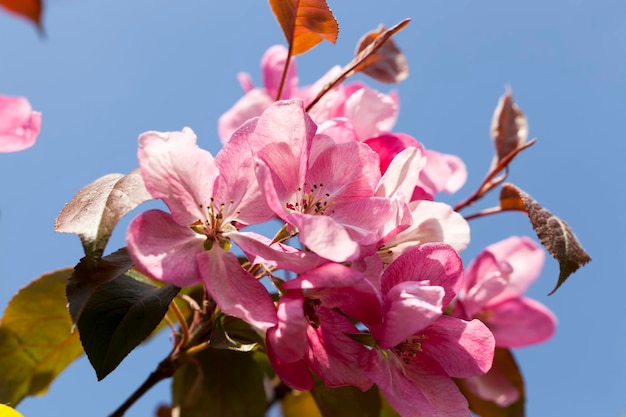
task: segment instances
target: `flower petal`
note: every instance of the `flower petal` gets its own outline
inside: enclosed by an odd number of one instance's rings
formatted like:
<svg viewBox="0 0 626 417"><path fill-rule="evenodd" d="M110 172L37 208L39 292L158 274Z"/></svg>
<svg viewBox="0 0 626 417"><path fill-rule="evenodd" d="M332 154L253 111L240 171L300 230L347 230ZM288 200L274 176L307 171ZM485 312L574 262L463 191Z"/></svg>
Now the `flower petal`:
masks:
<svg viewBox="0 0 626 417"><path fill-rule="evenodd" d="M274 351L272 343L268 343L266 346L267 355L272 367L280 377L283 382L292 388L305 391L312 389L314 385L314 380L309 367L308 363L305 359L294 362L284 362ZM268 337L273 337L272 333L276 331L276 328L270 328L267 332Z"/></svg>
<svg viewBox="0 0 626 417"><path fill-rule="evenodd" d="M267 333L267 343L272 344L275 355L285 362L295 362L304 358L307 352L308 348L307 330L308 324L304 316L304 311L303 307L305 299L301 294L293 293L287 293L281 297L278 303L277 315L278 319L278 325Z"/></svg>
<svg viewBox="0 0 626 417"><path fill-rule="evenodd" d="M368 376L375 382L389 403L401 416L420 417L470 417L470 413L466 399L460 392L452 379L446 376L417 373L411 369L405 369L397 356L393 353L386 355L377 350L371 350L366 367Z"/></svg>
<svg viewBox="0 0 626 417"><path fill-rule="evenodd" d="M222 143L227 143L235 131L249 119L260 116L274 101L265 90L260 88L255 88L249 91L236 102L233 107L222 115L218 121L218 135Z"/></svg>
<svg viewBox="0 0 626 417"><path fill-rule="evenodd" d="M263 264L275 266L277 268L299 273L311 270L326 261L314 253L310 252L306 252L281 243L272 243L272 240L253 232L240 232L236 233L230 233L226 236L231 239L246 255L251 262L255 264Z"/></svg>
<svg viewBox="0 0 626 417"><path fill-rule="evenodd" d="M557 320L553 313L542 304L534 300L527 298L513 298L502 302L494 306L490 306L487 315L487 324L496 338L496 346L515 348L540 343L550 338L554 333L556 328Z"/></svg>
<svg viewBox="0 0 626 417"><path fill-rule="evenodd" d="M265 330L277 324L276 308L270 295L263 285L252 275L242 268L234 254L223 250L215 243L211 250L201 252L196 257L202 279L209 293L224 313L241 319L260 329Z"/></svg>
<svg viewBox="0 0 626 417"><path fill-rule="evenodd" d="M267 49L261 60L261 67L263 75L263 83L268 95L275 100L293 98L296 92L298 82L296 64L294 59L290 59L289 67L285 79L281 97L277 97L279 85L280 85L288 54L287 49L282 45L274 45Z"/></svg>
<svg viewBox="0 0 626 417"><path fill-rule="evenodd" d="M33 111L29 102L26 98L20 97L10 97L0 95L0 152L12 152L24 150L32 146L35 142L40 130L41 124L41 113Z"/></svg>
<svg viewBox="0 0 626 417"><path fill-rule="evenodd" d="M496 297L491 300L489 304L497 303L508 298L522 296L527 289L539 276L543 267L545 259L545 253L543 249L531 239L527 237L513 236L489 246L485 250L492 254L499 262L507 262L512 268L509 284L505 290Z"/></svg>
<svg viewBox="0 0 626 417"><path fill-rule="evenodd" d="M353 239L344 226L338 223L332 218L328 216L309 215L298 212L293 212L287 218L288 222L297 227L299 231L298 238L303 245L320 256L336 262L343 262L349 260L356 259L360 253L360 246Z"/></svg>
<svg viewBox="0 0 626 417"><path fill-rule="evenodd" d="M363 274L349 267L335 263L327 263L283 284L282 289L291 290L302 290L307 295L319 299L326 308L337 308L349 317L367 324L380 322L381 316L381 309L382 303L379 293L374 286Z"/></svg>
<svg viewBox="0 0 626 417"><path fill-rule="evenodd" d="M393 287L401 282L408 281L424 281L433 286L442 286L446 292L442 302L444 307L450 303L462 285L463 273L462 261L451 246L441 243L426 243L404 253L390 264L385 271L381 279L381 290L384 295Z"/></svg>
<svg viewBox="0 0 626 417"><path fill-rule="evenodd" d="M131 222L126 237L126 241L129 253L138 269L154 279L172 284L179 287L190 286L200 282L200 274L195 259L195 255L203 251L203 247L206 237L193 232L189 227L179 225L170 214L159 210L151 210L141 214Z"/></svg>
<svg viewBox="0 0 626 417"><path fill-rule="evenodd" d="M425 336L421 345L423 353L439 364L449 376L460 378L485 374L492 365L495 347L494 337L487 327L479 320L466 321L448 316L442 316L421 333Z"/></svg>
<svg viewBox="0 0 626 417"><path fill-rule="evenodd" d="M308 333L310 345L309 356L309 362L314 371L324 382L328 387L335 387L347 385L353 385L364 391L372 387L372 382L359 365L362 359L367 353L366 348L350 338L345 334L358 333L357 329L348 319L328 308L321 306L315 310L321 324L318 328L308 326Z"/></svg>
<svg viewBox="0 0 626 417"><path fill-rule="evenodd" d="M379 342L382 348L392 348L436 321L443 314L442 305L442 300L444 296L444 289L439 286L427 286L415 281L404 281L391 288L385 296L382 334Z"/></svg>
<svg viewBox="0 0 626 417"><path fill-rule="evenodd" d="M197 146L195 133L190 128L185 128L180 132L147 132L140 135L138 156L142 177L149 192L155 198L161 198L167 205L177 223L186 226L200 219L206 219L206 208L209 204L214 191L214 183L219 174L218 168L215 164L211 154Z"/></svg>

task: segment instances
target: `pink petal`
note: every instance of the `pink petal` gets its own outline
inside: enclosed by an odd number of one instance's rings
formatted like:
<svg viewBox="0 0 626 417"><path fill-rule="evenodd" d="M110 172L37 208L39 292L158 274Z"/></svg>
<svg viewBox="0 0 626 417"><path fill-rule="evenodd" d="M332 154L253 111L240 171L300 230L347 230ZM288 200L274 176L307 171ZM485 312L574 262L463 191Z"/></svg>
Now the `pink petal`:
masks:
<svg viewBox="0 0 626 417"><path fill-rule="evenodd" d="M493 366L485 375L469 377L465 379L465 382L472 392L479 397L485 400L493 402L501 407L508 407L519 399L519 393L515 387L506 377L502 371L498 368L495 362Z"/></svg>
<svg viewBox="0 0 626 417"><path fill-rule="evenodd" d="M513 348L526 346L543 342L551 337L554 333L556 328L557 320L553 313L542 304L534 300L527 298L514 298L509 299L489 308L486 321L488 325L495 337L497 346Z"/></svg>
<svg viewBox="0 0 626 417"><path fill-rule="evenodd" d="M540 246L528 237L521 237L513 236L489 246L485 250L492 254L499 261L508 263L512 269L508 287L498 296L493 298L490 303L497 303L508 298L522 296L527 289L539 276L543 267L545 259L545 252Z"/></svg>
<svg viewBox="0 0 626 417"><path fill-rule="evenodd" d="M381 177L379 169L379 160L377 155L367 146L358 142L349 142L337 144L332 143L320 152L314 160L309 161L309 169L306 175L306 183L310 186L322 184L323 192L331 194L328 199L338 204L364 197L373 196Z"/></svg>
<svg viewBox="0 0 626 417"><path fill-rule="evenodd" d="M401 133L386 133L374 138L368 139L365 143L379 155L381 172L385 173L393 159L404 149L412 147L419 149L423 153L424 149L419 142L409 135Z"/></svg>
<svg viewBox="0 0 626 417"><path fill-rule="evenodd" d="M448 305L462 285L463 273L462 261L456 252L448 245L440 243L426 243L406 252L391 263L384 272L381 281L381 290L383 294L387 293L396 285L405 281L423 281L432 286L442 286L446 292L443 298L443 306Z"/></svg>
<svg viewBox="0 0 626 417"><path fill-rule="evenodd" d="M242 268L234 254L223 250L215 243L211 250L201 252L196 257L202 280L211 296L224 313L241 319L260 329L265 330L277 324L276 308L270 295L263 285L252 275Z"/></svg>
<svg viewBox="0 0 626 417"><path fill-rule="evenodd" d="M299 273L311 270L326 261L315 254L315 253L303 251L280 243L274 243L269 239L261 235L251 232L239 232L227 235L235 244L241 248L252 263L270 265L282 269Z"/></svg>
<svg viewBox="0 0 626 417"><path fill-rule="evenodd" d="M308 363L305 359L294 362L286 362L276 355L271 342L266 345L266 350L268 358L273 368L284 383L293 388L298 390L307 391L313 388L315 382L311 373ZM267 332L268 337L273 337L272 333L276 331L276 328L270 328Z"/></svg>
<svg viewBox="0 0 626 417"><path fill-rule="evenodd" d="M381 307L382 303L378 290L359 272L346 266L335 263L327 263L283 284L282 289L289 290L303 290L306 295L320 300L326 308L339 308L343 313L352 318L367 324L380 322L381 317Z"/></svg>
<svg viewBox="0 0 626 417"><path fill-rule="evenodd" d="M263 112L266 109L274 102L273 98L269 96L265 89L256 88L249 91L235 103L235 105L221 116L218 121L218 135L223 144L228 142L234 132L249 119L260 116Z"/></svg>
<svg viewBox="0 0 626 417"><path fill-rule="evenodd" d="M358 90L349 96L345 103L345 116L351 120L359 138L362 141L378 136L382 133L390 131L396 121L398 110L398 104L394 98L367 87L363 87Z"/></svg>
<svg viewBox="0 0 626 417"><path fill-rule="evenodd" d="M401 416L422 417L471 417L467 402L450 377L417 373L411 369L405 369L399 358L393 353L385 355L377 350L372 350L369 355L367 366L367 374L377 385L389 403Z"/></svg>
<svg viewBox="0 0 626 417"><path fill-rule="evenodd" d="M263 75L263 84L269 96L275 100L293 98L296 92L298 80L295 59L291 60L284 83L284 85L281 97L277 97L279 87L285 66L288 52L284 46L280 45L274 45L267 50L263 56L261 62L261 67Z"/></svg>
<svg viewBox="0 0 626 417"><path fill-rule="evenodd" d="M439 192L444 191L448 193L453 193L459 190L464 184L467 178L467 172L466 167L461 159L453 155L441 153L428 149L423 151L427 159L427 163L420 173L420 177L421 187L429 193L433 195Z"/></svg>
<svg viewBox="0 0 626 417"><path fill-rule="evenodd" d="M466 248L470 240L470 230L469 225L465 219L448 205L444 203L420 200L422 201L410 201L409 206L411 211L412 223L409 227L399 233L385 244L392 251L394 259L406 251L420 244L431 242L441 242L450 245L458 252Z"/></svg>
<svg viewBox="0 0 626 417"><path fill-rule="evenodd" d="M442 287L426 286L414 281L406 281L400 283L389 290L384 299L384 312L382 334L379 340L380 346L385 349L394 347L434 322L442 315L442 300L444 296L444 291Z"/></svg>
<svg viewBox="0 0 626 417"><path fill-rule="evenodd" d="M349 385L353 385L364 391L372 387L372 382L360 366L361 358L367 354L366 348L362 345L349 338L346 334L358 333L357 329L348 319L328 308L321 306L315 310L321 324L318 328L308 326L308 335L310 344L309 357L309 362L314 371L324 382L327 386L334 387Z"/></svg>
<svg viewBox="0 0 626 417"><path fill-rule="evenodd" d="M200 274L195 259L196 254L202 252L206 237L193 232L189 227L180 225L173 219L171 215L160 210L151 210L141 214L131 222L126 237L126 241L129 253L138 269L154 279L172 284L179 287L190 286L200 282Z"/></svg>
<svg viewBox="0 0 626 417"><path fill-rule="evenodd" d="M335 144L349 142L358 141L354 128L349 119L341 117L325 121L318 126L318 134L324 134L332 138Z"/></svg>
<svg viewBox="0 0 626 417"><path fill-rule="evenodd" d="M311 143L316 131L316 125L306 113L300 100L289 100L275 102L265 111L258 121L254 132L249 138L249 144L254 154L266 164L272 175L274 185L281 201L286 201L298 188L303 186Z"/></svg>
<svg viewBox="0 0 626 417"><path fill-rule="evenodd" d="M268 344L272 344L275 355L285 362L294 362L303 359L308 349L307 329L308 324L304 316L303 306L305 299L301 294L293 293L287 293L280 298L277 311L278 323L277 327L268 331L266 339Z"/></svg>
<svg viewBox="0 0 626 417"><path fill-rule="evenodd" d="M26 98L20 97L10 97L0 95L0 152L12 152L24 150L34 145L40 130L41 124L41 113L33 111L29 102Z"/></svg>
<svg viewBox="0 0 626 417"><path fill-rule="evenodd" d="M234 221L245 225L260 223L270 219L274 213L267 205L266 200L258 184L255 172L255 162L245 134L237 133L224 146L216 156L215 163L219 167L220 175L217 190L214 191L214 201L217 206L224 204L222 214L225 222Z"/></svg>
<svg viewBox="0 0 626 417"><path fill-rule="evenodd" d="M210 153L199 148L196 143L196 136L191 129L185 128L180 132L147 132L140 135L138 156L142 177L149 192L155 198L161 198L169 207L173 217L179 224L186 226L197 220L206 219L206 208L211 203L210 199L213 195L214 189L214 183L219 174L218 169Z"/></svg>
<svg viewBox="0 0 626 417"><path fill-rule="evenodd" d="M408 202L411 197L416 186L420 171L426 162L419 148L411 147L405 149L396 155L382 177L376 189L376 195L389 198L396 195L400 195Z"/></svg>
<svg viewBox="0 0 626 417"><path fill-rule="evenodd" d="M381 197L373 197L369 198L364 198L341 205L337 206L335 210L331 215L335 222L342 224L348 232L352 240L362 245L368 245L378 243L383 236L383 233L387 233L391 228L388 223L391 219L396 219L400 221L410 221L407 217L404 205L400 204L394 205L392 200ZM398 227L406 225L399 224Z"/></svg>
<svg viewBox="0 0 626 417"><path fill-rule="evenodd" d="M466 321L448 316L441 316L438 320L421 332L424 336L421 346L423 353L439 364L450 377L466 377L484 374L489 370L492 365L495 347L494 337L487 327L479 320Z"/></svg>

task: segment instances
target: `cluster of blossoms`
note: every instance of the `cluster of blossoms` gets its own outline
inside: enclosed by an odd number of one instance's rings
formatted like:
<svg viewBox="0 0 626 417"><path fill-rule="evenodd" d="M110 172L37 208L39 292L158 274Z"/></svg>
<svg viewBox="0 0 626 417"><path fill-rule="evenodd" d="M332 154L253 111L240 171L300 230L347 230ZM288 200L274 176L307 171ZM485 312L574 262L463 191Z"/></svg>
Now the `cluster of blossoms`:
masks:
<svg viewBox="0 0 626 417"><path fill-rule="evenodd" d="M184 288L201 282L222 312L245 320L265 335L265 350L277 374L288 386L300 390L311 390L316 375L329 387L351 385L365 391L376 383L389 403L403 416L469 416L468 404L452 378L464 378L476 394L505 406L517 400L517 392L492 365L495 347L518 347L546 340L554 332L555 318L545 307L522 296L527 286L539 276L545 253L531 239L514 237L487 247L465 271L458 253L468 246L470 229L465 219L446 204L434 201L438 191L455 192L465 181L466 171L460 158L426 149L409 135L392 131L398 112L397 96L380 93L359 82L335 87L310 109L306 108L327 78L309 87L298 87L295 65L291 63L281 96L286 100L276 100L287 53L284 47L269 48L262 61L264 88L254 88L248 77L240 77L246 94L220 120L219 133L224 145L215 157L197 146L195 134L188 127L179 132L148 132L140 135L138 157L142 176L149 193L166 204L170 212L155 209L142 213L130 223L126 245L137 268L152 278ZM244 229L248 226L270 222L280 222L273 239ZM248 260L243 264L232 250L234 243ZM269 284L259 280L270 276Z"/></svg>

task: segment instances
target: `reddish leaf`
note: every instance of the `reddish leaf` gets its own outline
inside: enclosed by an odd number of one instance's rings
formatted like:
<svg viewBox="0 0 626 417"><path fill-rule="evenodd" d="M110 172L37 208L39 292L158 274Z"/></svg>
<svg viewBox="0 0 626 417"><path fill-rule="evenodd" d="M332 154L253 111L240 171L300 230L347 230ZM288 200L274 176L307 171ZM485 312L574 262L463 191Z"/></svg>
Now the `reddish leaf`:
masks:
<svg viewBox="0 0 626 417"><path fill-rule="evenodd" d="M494 356L494 362L492 368L489 372L496 372L505 377L510 384L517 389L519 396L518 400L509 406L504 407L490 401L484 399L476 395L469 387L466 381L462 379L454 379L459 388L468 401L471 411L481 417L524 417L525 413L525 402L524 381L514 358L510 350L502 348L496 348Z"/></svg>
<svg viewBox="0 0 626 417"><path fill-rule="evenodd" d="M500 161L512 152L526 143L528 136L528 126L527 121L523 113L513 100L511 92L506 92L500 99L493 115L491 126L491 132L495 147L496 153L492 164L492 168L496 166Z"/></svg>
<svg viewBox="0 0 626 417"><path fill-rule="evenodd" d="M590 261L591 257L587 254L566 222L553 215L522 190L511 184L504 184L500 196L500 202L502 210L524 210L528 215L532 226L543 245L554 258L559 262L560 272L556 286L549 294L553 294L572 273Z"/></svg>
<svg viewBox="0 0 626 417"><path fill-rule="evenodd" d="M388 40L395 34L404 28L410 21L410 19L405 19L396 25L379 33L377 37L360 51L347 65L343 67L339 74L331 81L327 83L310 103L306 106L306 111L310 110L326 93L349 77L360 71L362 66L368 66L367 62L368 58L374 55L379 49L383 47Z"/></svg>
<svg viewBox="0 0 626 417"><path fill-rule="evenodd" d="M100 178L80 190L71 201L67 203L55 221L55 231L62 233L74 233L79 235L87 258L92 259L97 259L101 256L111 234L119 219L143 202L152 198L146 189L138 169L126 174L110 174Z"/></svg>
<svg viewBox="0 0 626 417"><path fill-rule="evenodd" d="M9 11L13 13L23 17L33 22L37 27L41 27L42 4L40 0L0 0L0 5Z"/></svg>
<svg viewBox="0 0 626 417"><path fill-rule="evenodd" d="M402 52L395 44L392 39L388 38L381 47L366 58L355 70L365 74L380 82L387 83L397 83L407 78L409 73L407 60ZM357 47L356 56L368 46L375 42L376 39L386 32L385 28L382 25L379 29L369 32L362 37Z"/></svg>
<svg viewBox="0 0 626 417"><path fill-rule="evenodd" d="M332 43L336 42L338 36L339 26L325 0L270 0L270 4L275 15L279 23L290 46L291 55L296 55L304 53L316 45L324 39Z"/></svg>

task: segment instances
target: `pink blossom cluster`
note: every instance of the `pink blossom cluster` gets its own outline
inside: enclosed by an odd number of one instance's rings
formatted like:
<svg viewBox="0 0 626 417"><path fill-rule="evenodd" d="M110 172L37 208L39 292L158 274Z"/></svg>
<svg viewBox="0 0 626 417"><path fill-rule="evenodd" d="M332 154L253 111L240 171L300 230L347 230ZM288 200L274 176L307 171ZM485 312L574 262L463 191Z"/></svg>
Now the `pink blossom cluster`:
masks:
<svg viewBox="0 0 626 417"><path fill-rule="evenodd" d="M504 385L505 392L492 383L503 376L490 373L495 346L515 347L546 340L554 331L555 319L545 307L522 296L526 288L540 273L544 253L528 238L511 238L487 248L465 271L458 253L468 245L470 229L465 219L448 205L434 200L439 191L455 192L465 181L465 169L461 159L426 149L409 135L392 131L398 111L397 96L380 93L359 82L335 88L308 112L304 109L325 79L310 87L298 88L294 64L289 70L282 100L275 101L286 52L282 47L272 47L263 57L264 88L256 88L242 75L245 96L220 119L219 130L224 146L215 156L198 147L193 130L186 128L179 132L146 132L139 137L139 166L148 191L167 205L169 212L156 209L141 213L128 227L127 246L137 268L153 278L182 287L201 283L223 312L246 321L265 334L266 352L277 374L290 387L300 390L312 389L315 375L330 387L350 385L366 390L376 384L390 404L403 416L470 416L467 402L452 378L466 378L478 395L507 405L516 400L515 388ZM280 221L272 238L245 229L249 226L272 221ZM236 245L248 261L242 264L231 248ZM274 288L260 281L269 275Z"/></svg>

